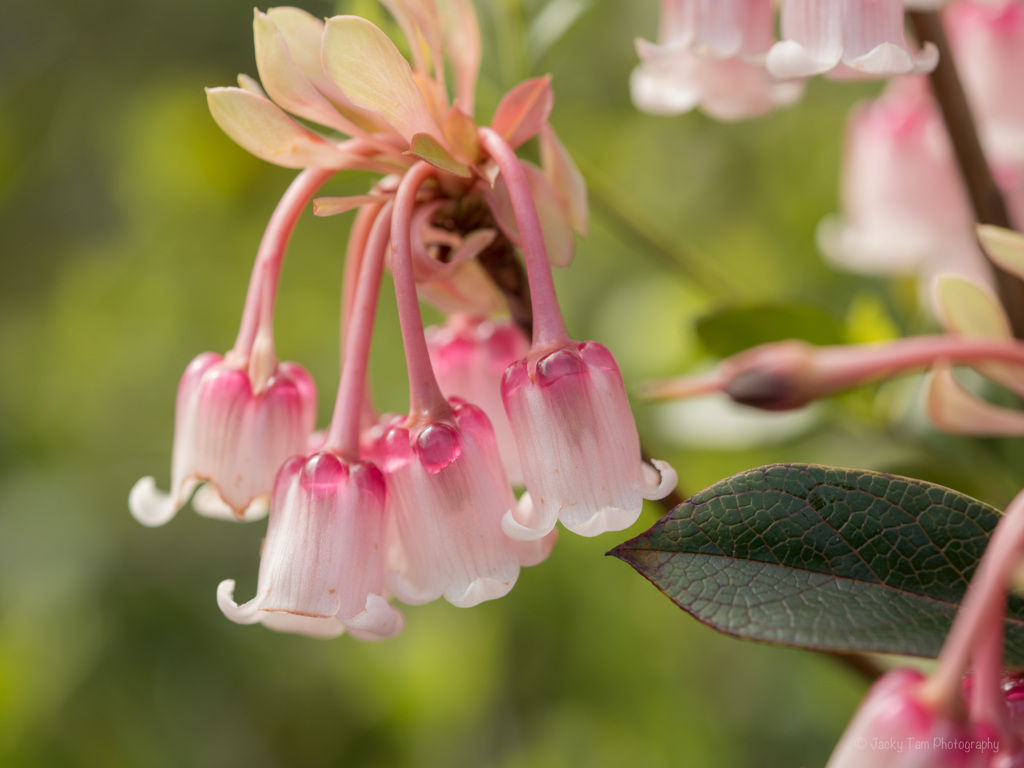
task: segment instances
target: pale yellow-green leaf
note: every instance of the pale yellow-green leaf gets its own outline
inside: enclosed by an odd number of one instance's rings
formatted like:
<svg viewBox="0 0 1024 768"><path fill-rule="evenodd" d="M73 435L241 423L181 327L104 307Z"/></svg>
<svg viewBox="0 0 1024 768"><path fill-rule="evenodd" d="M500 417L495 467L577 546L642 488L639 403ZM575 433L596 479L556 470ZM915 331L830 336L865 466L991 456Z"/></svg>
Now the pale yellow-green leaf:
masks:
<svg viewBox="0 0 1024 768"><path fill-rule="evenodd" d="M355 16L335 16L327 22L323 42L323 58L326 73L337 87L353 104L377 114L409 141L416 133L439 133L438 128L428 109L423 95L415 83L410 66L389 38L372 23Z"/></svg>
<svg viewBox="0 0 1024 768"><path fill-rule="evenodd" d="M952 275L943 275L936 279L934 287L940 320L948 331L966 336L1007 339L1012 338L1012 332L1007 318L996 296L988 289L963 278ZM1024 368L1005 364L989 363L975 366L978 371L1024 396Z"/></svg>
<svg viewBox="0 0 1024 768"><path fill-rule="evenodd" d="M452 174L467 178L473 175L470 168L457 160L434 138L428 134L417 134L413 136L409 151L405 154L414 155L440 169Z"/></svg>
<svg viewBox="0 0 1024 768"><path fill-rule="evenodd" d="M1015 231L990 225L977 225L976 231L988 256L1003 269L1024 280L1024 235Z"/></svg>
<svg viewBox="0 0 1024 768"><path fill-rule="evenodd" d="M343 197L322 197L314 200L314 215L321 217L331 216L346 212L365 205L385 201L387 197L380 195L355 195Z"/></svg>
<svg viewBox="0 0 1024 768"><path fill-rule="evenodd" d="M256 10L253 21L256 62L263 86L270 98L285 110L301 117L350 135L355 131L351 123L343 117L306 76L296 61L288 43L271 17Z"/></svg>
<svg viewBox="0 0 1024 768"><path fill-rule="evenodd" d="M316 167L341 168L351 159L321 137L301 126L268 99L239 88L223 87L207 89L208 105L213 118L229 137L249 152L271 163L292 168Z"/></svg>

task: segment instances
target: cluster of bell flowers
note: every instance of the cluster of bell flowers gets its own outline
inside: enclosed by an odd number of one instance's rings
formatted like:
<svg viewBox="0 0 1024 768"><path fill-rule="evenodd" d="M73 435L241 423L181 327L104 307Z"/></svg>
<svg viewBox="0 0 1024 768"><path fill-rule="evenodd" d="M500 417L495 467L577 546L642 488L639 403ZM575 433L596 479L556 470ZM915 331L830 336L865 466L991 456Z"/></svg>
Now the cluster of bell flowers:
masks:
<svg viewBox="0 0 1024 768"><path fill-rule="evenodd" d="M938 51L931 43L914 51L904 34L904 0L782 0L779 12L780 36L776 37L776 3L771 0L662 0L658 44L641 39L636 40L640 64L631 75L632 98L638 109L655 114L676 115L698 108L719 120L736 120L764 115L775 108L795 103L803 94L805 78L821 74L838 80L929 72L937 65Z"/></svg>
<svg viewBox="0 0 1024 768"><path fill-rule="evenodd" d="M848 120L841 174L841 213L824 219L818 229L818 245L829 261L845 269L870 274L917 276L926 305L933 296L932 285L939 273L953 273L980 283L991 283L991 274L972 230L973 214L942 117L924 79L920 77L893 78L882 97L856 106ZM963 85L994 178L1000 186L1012 224L1024 227L1024 115L1019 106L1024 100L1024 3L1017 0L1000 5L958 0L944 11L945 26Z"/></svg>
<svg viewBox="0 0 1024 768"><path fill-rule="evenodd" d="M1000 520L983 557L974 574L934 670L927 677L917 670L900 668L889 671L874 684L834 750L826 768L1012 768L1024 761L1024 719L1020 710L1021 676L1004 670L1004 617L1009 587L1020 567L1024 540L1024 492L1013 500Z"/></svg>
<svg viewBox="0 0 1024 768"><path fill-rule="evenodd" d="M556 521L585 536L628 527L638 518L644 498L663 498L675 486L675 472L663 462L644 463L619 368L601 344L570 340L562 320L549 268L572 261L573 233L586 227L586 193L582 178L547 122L553 99L547 77L521 83L502 99L489 127L478 127L471 115L481 45L473 9L467 0L393 0L385 2L409 43L412 65L382 30L359 16L338 16L323 22L296 8L275 8L254 17L259 82L240 75L240 87L208 89L210 110L221 128L243 148L276 164L303 169L278 204L260 244L235 345L226 355L203 354L188 367L178 389L170 494L158 492L151 477L138 481L128 503L139 522L157 526L171 519L201 482L192 504L202 514L252 521L270 511L254 599L238 605L231 579L217 589L219 607L231 620L317 636L389 637L402 629L404 619L390 598L415 605L442 597L466 607L507 594L522 568L545 560L554 542ZM315 432L316 392L312 380L298 364L277 362L273 339L274 305L283 254L299 215L331 176L343 169L371 170L383 175L366 195L315 200L315 213L324 216L357 209L347 247L341 318L343 346L341 379L331 421L324 432ZM388 262L392 271L409 377L410 407L407 416L377 415L367 391L367 368L379 287ZM490 319L498 296L480 263L488 252L516 253L522 250L532 306L532 343L510 322ZM425 337L418 301L421 294L446 310L463 310ZM535 136L540 144L541 168L519 160L514 148ZM345 135L340 138L294 120L288 113ZM454 76L454 99L446 87L446 53ZM527 487L517 503L511 482Z"/></svg>

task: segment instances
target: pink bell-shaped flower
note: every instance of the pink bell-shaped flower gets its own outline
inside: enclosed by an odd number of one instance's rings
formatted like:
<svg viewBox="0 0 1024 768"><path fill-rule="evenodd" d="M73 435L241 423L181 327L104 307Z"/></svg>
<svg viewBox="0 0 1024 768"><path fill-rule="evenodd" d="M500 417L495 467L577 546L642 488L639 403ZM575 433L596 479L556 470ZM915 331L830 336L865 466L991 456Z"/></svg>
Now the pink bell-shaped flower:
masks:
<svg viewBox="0 0 1024 768"><path fill-rule="evenodd" d="M956 63L987 149L994 158L1018 162L1024 160L1024 32L1024 2L1017 0L996 4L959 0L946 9L945 20L951 46L956 56Z"/></svg>
<svg viewBox="0 0 1024 768"><path fill-rule="evenodd" d="M264 515L277 471L289 456L304 452L316 418L316 390L312 379L300 365L288 362L277 364L262 388L255 391L247 368L212 352L199 355L187 368L179 384L176 403L176 420L172 459L172 481L169 495L157 490L152 476L137 481L128 498L132 515L144 525L157 526L168 522L187 500L199 482L206 481L209 485L195 497L196 510L208 516L252 520Z"/></svg>
<svg viewBox="0 0 1024 768"><path fill-rule="evenodd" d="M506 595L515 584L521 566L532 566L546 559L555 541L553 536L534 542L513 541L502 531L502 518L516 503L502 468L493 430L485 414L475 405L452 399L452 420L436 420L417 432L405 427L405 417L394 417L385 423L376 451L387 479L396 536L390 553L391 591L402 601L412 604L424 603L442 596L458 607L468 607Z"/></svg>
<svg viewBox="0 0 1024 768"><path fill-rule="evenodd" d="M384 598L384 564L386 521L386 487L381 471L369 461L349 464L328 451L306 456L295 456L282 466L275 485L274 498L261 558L256 597L239 607L233 599L235 581L227 580L218 585L218 605L228 618L239 624L261 623L272 629L324 637L337 636L347 629L362 639L378 639L393 636L403 629L403 615Z"/></svg>
<svg viewBox="0 0 1024 768"><path fill-rule="evenodd" d="M509 366L502 383L502 396L516 438L528 493L521 498L518 508L504 516L504 531L514 538L528 540L546 536L560 519L569 530L589 537L626 528L638 519L644 498L661 499L675 487L676 473L667 463L654 461L657 471L642 461L638 434L617 363L606 347L591 341L560 347L538 360L532 377L527 359Z"/></svg>
<svg viewBox="0 0 1024 768"><path fill-rule="evenodd" d="M825 218L818 230L818 244L829 260L844 268L863 273L920 274L925 284L938 271L954 272L974 280L988 282L988 270L972 232L972 216L941 117L923 78L896 79L883 97L856 107L848 122L842 173L842 215Z"/></svg>
<svg viewBox="0 0 1024 768"><path fill-rule="evenodd" d="M781 39L767 54L766 65L769 72L777 78L807 77L845 67L865 75L881 76L930 72L938 63L938 51L930 42L919 52L912 51L907 44L904 33L904 10L902 0L784 0L781 9Z"/></svg>
<svg viewBox="0 0 1024 768"><path fill-rule="evenodd" d="M501 380L508 366L526 355L530 343L512 321L498 321L461 314L454 314L443 325L427 328L425 333L432 366L442 392L449 398L456 397L471 403L483 410L494 429L502 465L510 482L516 486L523 486L523 480L517 448L501 397Z"/></svg>
<svg viewBox="0 0 1024 768"><path fill-rule="evenodd" d="M920 672L909 669L896 669L887 673L873 685L833 752L826 768L917 768L923 766L930 768L984 768L999 749L999 742L984 728L945 715L921 696L924 677Z"/></svg>

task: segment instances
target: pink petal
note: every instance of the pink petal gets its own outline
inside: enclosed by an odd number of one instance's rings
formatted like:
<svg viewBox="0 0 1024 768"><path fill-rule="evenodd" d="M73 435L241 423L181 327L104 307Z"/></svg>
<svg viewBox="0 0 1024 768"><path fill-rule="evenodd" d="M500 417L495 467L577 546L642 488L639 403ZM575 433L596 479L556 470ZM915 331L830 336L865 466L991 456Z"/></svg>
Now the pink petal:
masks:
<svg viewBox="0 0 1024 768"><path fill-rule="evenodd" d="M490 127L505 138L512 147L516 147L535 135L547 121L553 106L553 95L550 85L550 75L528 80L518 84L504 96L496 110Z"/></svg>
<svg viewBox="0 0 1024 768"><path fill-rule="evenodd" d="M298 124L268 99L238 87L207 88L208 105L214 120L230 138L251 153L264 160L284 167L297 168L315 167L340 168L351 162L351 156L339 150L326 140Z"/></svg>
<svg viewBox="0 0 1024 768"><path fill-rule="evenodd" d="M371 22L356 16L335 16L325 26L323 45L323 57L326 73L343 94L357 106L368 110L384 119L401 135L409 141L417 133L438 134L438 128L414 79L409 64L388 37Z"/></svg>
<svg viewBox="0 0 1024 768"><path fill-rule="evenodd" d="M539 144L542 167L546 176L554 188L564 200L572 228L581 235L586 236L588 224L588 210L586 182L566 149L558 139L550 125L545 124L539 135Z"/></svg>
<svg viewBox="0 0 1024 768"><path fill-rule="evenodd" d="M954 377L950 366L936 366L927 391L927 410L930 419L938 429L947 433L977 436L1024 436L1024 415L1021 411L1000 407L981 399L961 385Z"/></svg>
<svg viewBox="0 0 1024 768"><path fill-rule="evenodd" d="M476 124L471 117L454 105L449 111L443 122L442 127L446 143L452 150L454 157L462 163L469 165L475 164L480 158L480 150Z"/></svg>
<svg viewBox="0 0 1024 768"><path fill-rule="evenodd" d="M550 182L536 166L528 162L522 162L523 169L537 208L549 260L553 267L566 267L572 262L575 251L575 240L566 205ZM507 187L503 178L499 175L492 190L484 186L484 194L500 228L516 245L520 244L519 235Z"/></svg>
<svg viewBox="0 0 1024 768"><path fill-rule="evenodd" d="M437 0L443 23L442 31L444 46L453 67L455 78L455 105L467 115L473 116L476 81L481 59L481 45L479 28L475 11L470 0Z"/></svg>

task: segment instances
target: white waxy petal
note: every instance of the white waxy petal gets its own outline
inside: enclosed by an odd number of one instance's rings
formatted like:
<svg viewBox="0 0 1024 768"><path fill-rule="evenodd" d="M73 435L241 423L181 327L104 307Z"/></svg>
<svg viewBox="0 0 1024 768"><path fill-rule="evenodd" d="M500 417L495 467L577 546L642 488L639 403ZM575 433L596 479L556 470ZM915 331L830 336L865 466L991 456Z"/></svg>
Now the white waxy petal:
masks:
<svg viewBox="0 0 1024 768"><path fill-rule="evenodd" d="M245 509L240 517L233 508L225 502L216 488L211 483L206 483L197 490L192 501L192 505L196 512L206 517L228 521L241 522L254 522L266 517L269 510L269 498L265 496L253 500Z"/></svg>
<svg viewBox="0 0 1024 768"><path fill-rule="evenodd" d="M367 598L365 608L362 612L345 620L344 624L353 636L363 640L378 640L392 637L401 632L404 627L404 618L402 613L381 596L376 594L370 594Z"/></svg>
<svg viewBox="0 0 1024 768"><path fill-rule="evenodd" d="M664 498L675 489L678 481L678 474L672 466L663 460L651 459L651 466L645 462L642 467L646 486L643 492L644 498L655 500Z"/></svg>
<svg viewBox="0 0 1024 768"><path fill-rule="evenodd" d="M170 521L187 500L197 483L192 479L186 479L173 495L157 490L154 477L142 477L133 487L129 495L129 508L134 518L140 523L149 527L159 527Z"/></svg>
<svg viewBox="0 0 1024 768"><path fill-rule="evenodd" d="M775 44L768 53L766 63L768 71L775 77L785 79L810 76L829 71L839 63L843 54L843 0L785 0L781 12L781 41Z"/></svg>
<svg viewBox="0 0 1024 768"><path fill-rule="evenodd" d="M949 365L936 366L928 385L926 404L929 418L938 429L947 433L977 436L1024 436L1024 412L1001 407L983 400L965 388L955 379Z"/></svg>
<svg viewBox="0 0 1024 768"><path fill-rule="evenodd" d="M258 95L239 88L208 88L207 93L209 107L213 118L230 138L252 154L274 164L292 168L320 167L327 168L341 168L352 162L351 156L339 150L332 144L297 123L271 101Z"/></svg>

